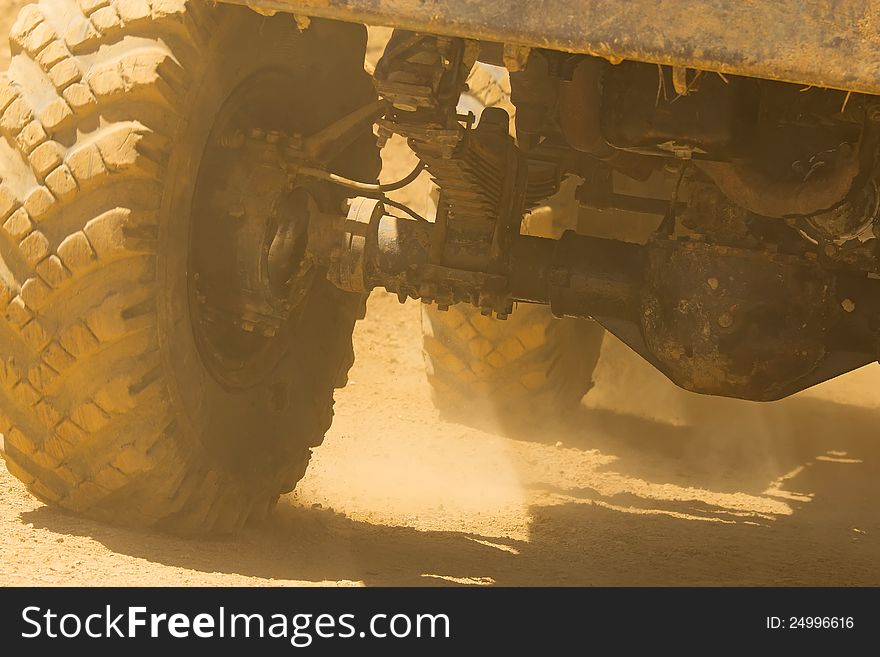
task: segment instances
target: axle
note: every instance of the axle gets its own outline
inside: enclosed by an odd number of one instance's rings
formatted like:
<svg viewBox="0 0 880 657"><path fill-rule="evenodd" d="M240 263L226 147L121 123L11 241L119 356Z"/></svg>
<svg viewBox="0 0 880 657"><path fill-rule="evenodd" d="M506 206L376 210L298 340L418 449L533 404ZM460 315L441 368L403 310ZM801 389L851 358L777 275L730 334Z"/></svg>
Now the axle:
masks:
<svg viewBox="0 0 880 657"><path fill-rule="evenodd" d="M359 197L352 202L347 218L323 216L309 223L309 253L314 262L327 269L329 279L343 290L363 294L377 288L446 308L455 303L470 303L503 320L517 303L548 304L555 315L597 320L684 389L756 400L775 400L878 359L876 333L880 316L880 282L865 275L830 270L818 262L794 256L714 245L699 241L658 237L643 246L566 232L560 240L520 236L513 241L506 270L489 272L453 268L432 263L432 246L437 238L437 224L404 219L388 214L380 200Z"/></svg>

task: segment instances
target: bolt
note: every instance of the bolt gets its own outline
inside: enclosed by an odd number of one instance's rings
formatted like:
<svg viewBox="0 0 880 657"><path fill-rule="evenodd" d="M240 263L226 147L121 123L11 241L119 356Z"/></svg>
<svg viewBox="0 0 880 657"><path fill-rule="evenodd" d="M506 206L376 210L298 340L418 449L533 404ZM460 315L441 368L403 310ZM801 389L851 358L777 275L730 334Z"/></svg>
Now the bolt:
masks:
<svg viewBox="0 0 880 657"><path fill-rule="evenodd" d="M852 299L846 298L841 302L841 306L845 312L850 313L854 312L856 308L855 302Z"/></svg>
<svg viewBox="0 0 880 657"><path fill-rule="evenodd" d="M694 148L686 144L672 143L671 148L672 152L675 158L683 160L689 160L693 158Z"/></svg>
<svg viewBox="0 0 880 657"><path fill-rule="evenodd" d="M867 110L866 115L868 119L873 122L880 122L880 105L871 105Z"/></svg>
<svg viewBox="0 0 880 657"><path fill-rule="evenodd" d="M244 144L246 139L244 133L240 130L236 130L233 132L222 135L218 140L220 146L227 149L240 149Z"/></svg>
<svg viewBox="0 0 880 657"><path fill-rule="evenodd" d="M384 148L389 140L393 135L393 131L383 126L379 126L377 133L377 145L379 149Z"/></svg>
<svg viewBox="0 0 880 657"><path fill-rule="evenodd" d="M716 277L711 277L707 279L707 283L711 290L717 290L719 286L719 281Z"/></svg>
<svg viewBox="0 0 880 657"><path fill-rule="evenodd" d="M303 146L303 136L297 133L295 133L289 137L287 146L295 150L301 150Z"/></svg>
<svg viewBox="0 0 880 657"><path fill-rule="evenodd" d="M733 319L730 314L724 312L718 319L718 324L723 328L730 328L733 324Z"/></svg>

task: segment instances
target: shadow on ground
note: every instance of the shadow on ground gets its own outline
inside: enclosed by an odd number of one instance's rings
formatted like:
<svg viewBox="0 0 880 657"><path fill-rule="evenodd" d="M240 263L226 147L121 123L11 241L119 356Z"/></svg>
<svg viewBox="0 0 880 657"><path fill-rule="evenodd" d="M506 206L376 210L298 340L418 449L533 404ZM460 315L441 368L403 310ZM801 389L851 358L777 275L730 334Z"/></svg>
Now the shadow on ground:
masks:
<svg viewBox="0 0 880 657"><path fill-rule="evenodd" d="M606 495L593 487L562 484L540 473L523 476L531 503L528 541L514 541L450 531L422 531L355 520L329 510L296 506L284 500L270 520L233 538L197 541L102 526L43 507L22 515L22 520L57 533L90 536L113 551L159 563L206 572L224 572L279 580L326 581L353 580L372 585L428 585L454 582L508 585L665 585L692 584L745 585L880 585L880 518L875 505L880 496L880 412L808 398L795 398L779 404L758 406L711 401L697 411L703 418L696 426L676 427L594 409L547 433L511 435L514 440L563 441L566 449L609 455L598 474L624 483L619 491Z"/></svg>

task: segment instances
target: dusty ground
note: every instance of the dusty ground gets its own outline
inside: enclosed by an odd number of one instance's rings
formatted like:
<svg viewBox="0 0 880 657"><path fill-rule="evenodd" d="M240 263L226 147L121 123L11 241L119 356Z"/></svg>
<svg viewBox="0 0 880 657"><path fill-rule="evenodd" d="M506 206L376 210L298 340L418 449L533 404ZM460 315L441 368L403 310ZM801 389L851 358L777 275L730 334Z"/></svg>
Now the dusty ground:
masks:
<svg viewBox="0 0 880 657"><path fill-rule="evenodd" d="M358 358L348 387L338 394L336 421L296 494L286 497L271 520L232 539L193 541L107 527L58 513L37 502L0 465L0 585L52 584L219 585L310 584L424 585L449 583L514 585L793 584L880 585L880 439L880 366L873 366L778 404L760 405L697 397L678 391L611 342L600 364L597 387L570 423L535 434L505 435L441 421L432 406L420 355L418 305L400 306L394 297L376 293L354 339ZM386 154L389 180L409 168L398 142Z"/></svg>

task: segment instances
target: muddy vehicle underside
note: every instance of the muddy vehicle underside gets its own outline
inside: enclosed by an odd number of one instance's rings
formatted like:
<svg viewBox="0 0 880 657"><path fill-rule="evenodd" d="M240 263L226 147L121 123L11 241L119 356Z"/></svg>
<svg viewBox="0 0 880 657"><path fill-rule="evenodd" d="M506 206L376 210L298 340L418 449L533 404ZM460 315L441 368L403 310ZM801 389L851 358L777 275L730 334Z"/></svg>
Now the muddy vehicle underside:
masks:
<svg viewBox="0 0 880 657"><path fill-rule="evenodd" d="M526 3L455 0L44 0L24 8L10 34L12 61L0 84L0 450L9 470L50 504L105 520L189 532L233 530L266 512L299 481L332 420L334 397L353 362L352 331L375 287L424 302L429 376L453 389L453 407L491 387L520 386L490 413L526 412L533 420L554 401L577 407L592 378L604 326L680 386L694 392L773 401L877 360L880 325L880 167L880 2L779 2L556 0ZM558 235L531 231L530 220L567 189L583 212ZM380 183L380 145L402 135L419 163L401 180ZM461 103L477 70L510 80L504 103L482 97L478 113ZM436 184L435 212L426 217L392 196L427 172ZM374 70L365 70L367 24L396 28Z"/></svg>
<svg viewBox="0 0 880 657"><path fill-rule="evenodd" d="M267 14L282 11L397 27L374 76L382 102L374 110L381 137L403 134L442 190L434 223L391 216L381 202L358 198L339 232L346 247L325 246L322 255L337 286L357 292L378 287L443 308L468 302L503 320L518 302L549 304L556 316L595 318L679 385L693 391L758 400L777 399L876 360L878 308L876 232L878 212L877 157L880 104L871 94L880 90L874 22L878 9L872 2L809 3L625 3L558 0L537 3L409 2L250 0L241 3ZM568 175L584 180L577 197L583 207L657 215L657 229L645 244L634 244L568 233L557 241L520 235L523 214L554 193ZM509 69L517 139L508 136L509 113L494 107L479 122L455 109L469 71L477 60Z"/></svg>

